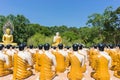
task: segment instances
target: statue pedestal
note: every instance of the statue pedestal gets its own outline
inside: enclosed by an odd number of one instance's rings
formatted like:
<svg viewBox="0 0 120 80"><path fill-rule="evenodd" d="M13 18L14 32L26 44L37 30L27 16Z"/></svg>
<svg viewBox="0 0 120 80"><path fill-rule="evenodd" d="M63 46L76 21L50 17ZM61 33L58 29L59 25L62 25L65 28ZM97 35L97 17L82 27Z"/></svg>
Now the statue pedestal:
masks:
<svg viewBox="0 0 120 80"><path fill-rule="evenodd" d="M17 43L6 43L0 42L0 44L2 44L6 46L7 45L17 46Z"/></svg>

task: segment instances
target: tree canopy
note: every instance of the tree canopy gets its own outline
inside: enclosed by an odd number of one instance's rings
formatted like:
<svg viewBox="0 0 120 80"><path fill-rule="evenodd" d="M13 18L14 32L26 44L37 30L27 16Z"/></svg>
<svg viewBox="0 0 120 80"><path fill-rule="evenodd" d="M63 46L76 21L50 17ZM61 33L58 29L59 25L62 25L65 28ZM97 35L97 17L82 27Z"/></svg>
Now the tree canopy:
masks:
<svg viewBox="0 0 120 80"><path fill-rule="evenodd" d="M52 44L53 37L57 31L58 31L63 39L63 44L68 45L70 45L74 43L81 43L87 45L85 46L90 46L94 44L101 43L111 43L116 44L120 43L120 8L119 6L116 10L111 9L113 8L111 7L107 7L102 14L98 13L93 13L92 15L88 16L88 21L86 21L86 26L82 27L69 27L64 25L60 26L43 26L39 24L35 24L30 22L24 15L19 15L21 14L15 15L17 16L11 14L7 16L1 15L0 16L0 38L1 36L0 41L2 41L3 32L2 30L3 26L7 20L10 20L14 25L14 30L13 34L14 38L14 42L17 42L18 44L23 43L23 42L29 44L27 45L33 44L35 46L39 45L37 44L42 44L47 42L51 44Z"/></svg>

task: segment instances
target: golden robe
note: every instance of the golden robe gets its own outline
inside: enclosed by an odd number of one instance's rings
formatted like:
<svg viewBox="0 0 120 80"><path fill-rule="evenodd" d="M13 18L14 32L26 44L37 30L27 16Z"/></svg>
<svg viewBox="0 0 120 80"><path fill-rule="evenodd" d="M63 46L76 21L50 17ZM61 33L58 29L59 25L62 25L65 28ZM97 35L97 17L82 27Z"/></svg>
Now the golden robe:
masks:
<svg viewBox="0 0 120 80"><path fill-rule="evenodd" d="M13 76L13 80L19 79L17 80L22 80L26 78L27 78L33 74L31 70L27 70L27 66L25 65L28 65L27 62L20 57L19 58L18 54L14 54L14 63Z"/></svg>
<svg viewBox="0 0 120 80"><path fill-rule="evenodd" d="M4 61L2 60L0 60L0 77L5 76L12 73L12 70L10 70L4 67Z"/></svg>
<svg viewBox="0 0 120 80"><path fill-rule="evenodd" d="M96 69L94 75L93 73L93 78L96 80L110 80L110 76L108 68L108 61L104 56L100 55L99 54L97 59L96 60L96 64L95 62L96 66Z"/></svg>
<svg viewBox="0 0 120 80"><path fill-rule="evenodd" d="M115 49L110 49L107 51L109 55L110 55L112 59L112 63L111 70L116 70L117 68L117 53Z"/></svg>
<svg viewBox="0 0 120 80"><path fill-rule="evenodd" d="M114 76L118 78L120 78L120 49L117 54L117 58L116 56L117 60L117 63L116 68L114 72Z"/></svg>
<svg viewBox="0 0 120 80"><path fill-rule="evenodd" d="M59 73L64 72L66 68L65 61L66 58L61 54L58 52L55 54L57 64L56 67L56 72Z"/></svg>
<svg viewBox="0 0 120 80"><path fill-rule="evenodd" d="M12 60L13 62L12 57L13 56L6 54L8 56L9 64L10 65L4 64L5 69L6 68L12 68L13 67L13 63Z"/></svg>
<svg viewBox="0 0 120 80"><path fill-rule="evenodd" d="M46 55L45 54L41 54L40 58L41 60L41 67L40 72L41 70L40 75L40 80L52 80L54 78L55 74L56 73L52 71L52 67L53 63L51 59Z"/></svg>
<svg viewBox="0 0 120 80"><path fill-rule="evenodd" d="M62 39L59 35L59 37L57 37L56 41L51 45L53 46L58 46L58 43L59 45L62 41Z"/></svg>
<svg viewBox="0 0 120 80"><path fill-rule="evenodd" d="M36 53L36 57L35 68L36 71L40 72L41 66L41 62L40 58L41 54L40 53Z"/></svg>
<svg viewBox="0 0 120 80"><path fill-rule="evenodd" d="M80 80L84 77L83 76L81 68L81 63L75 55L71 54L70 57L71 68L69 73L68 74L68 78L71 80Z"/></svg>

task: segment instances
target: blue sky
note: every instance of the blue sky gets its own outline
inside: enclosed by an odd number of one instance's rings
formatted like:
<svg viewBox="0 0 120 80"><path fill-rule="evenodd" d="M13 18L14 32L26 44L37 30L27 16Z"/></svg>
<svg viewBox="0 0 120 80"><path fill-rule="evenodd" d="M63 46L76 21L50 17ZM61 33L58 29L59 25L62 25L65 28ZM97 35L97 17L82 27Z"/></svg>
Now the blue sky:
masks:
<svg viewBox="0 0 120 80"><path fill-rule="evenodd" d="M6 15L4 16L11 14L18 15L16 14L21 14L28 18L29 19L31 23L39 23L40 25L49 26L55 26L65 25L71 27L78 27L85 26L86 21L88 20L88 16L94 13L103 13L104 9L109 6L112 6L114 10L115 9L120 6L120 0L0 0L0 15Z"/></svg>

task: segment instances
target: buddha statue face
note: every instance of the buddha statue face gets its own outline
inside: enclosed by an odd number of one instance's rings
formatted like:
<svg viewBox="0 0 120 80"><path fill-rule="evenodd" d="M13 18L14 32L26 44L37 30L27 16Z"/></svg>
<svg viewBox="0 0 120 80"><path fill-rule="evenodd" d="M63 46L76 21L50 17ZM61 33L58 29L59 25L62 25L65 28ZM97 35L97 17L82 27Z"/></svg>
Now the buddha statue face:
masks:
<svg viewBox="0 0 120 80"><path fill-rule="evenodd" d="M10 34L10 29L8 27L6 30L6 34L10 35L8 34Z"/></svg>
<svg viewBox="0 0 120 80"><path fill-rule="evenodd" d="M58 33L57 31L56 36L59 36L59 32Z"/></svg>

